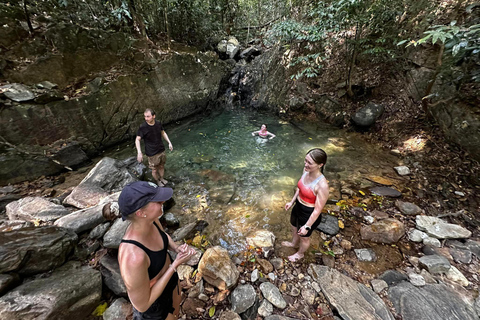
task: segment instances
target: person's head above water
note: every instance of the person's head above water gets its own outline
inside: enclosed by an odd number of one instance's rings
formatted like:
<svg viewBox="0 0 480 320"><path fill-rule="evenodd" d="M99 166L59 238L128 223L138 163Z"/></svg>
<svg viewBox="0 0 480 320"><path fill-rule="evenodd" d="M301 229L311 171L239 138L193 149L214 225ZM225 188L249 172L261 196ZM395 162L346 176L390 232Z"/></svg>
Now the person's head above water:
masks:
<svg viewBox="0 0 480 320"><path fill-rule="evenodd" d="M261 131L266 131L267 129L267 125L266 124L262 124L260 132Z"/></svg>
<svg viewBox="0 0 480 320"><path fill-rule="evenodd" d="M119 197L118 202L119 207L123 220L129 219L130 215L152 202L164 202L172 197L173 192L172 188L160 187L153 183L144 181L139 181L128 184L124 187Z"/></svg>
<svg viewBox="0 0 480 320"><path fill-rule="evenodd" d="M145 120L148 124L153 125L155 122L155 111L154 111L148 107L144 112L144 118Z"/></svg>
<svg viewBox="0 0 480 320"><path fill-rule="evenodd" d="M323 173L324 168L327 161L327 155L324 150L323 150L319 148L313 148L307 152L306 156L310 156L313 161L318 165L322 165L320 169L321 172Z"/></svg>

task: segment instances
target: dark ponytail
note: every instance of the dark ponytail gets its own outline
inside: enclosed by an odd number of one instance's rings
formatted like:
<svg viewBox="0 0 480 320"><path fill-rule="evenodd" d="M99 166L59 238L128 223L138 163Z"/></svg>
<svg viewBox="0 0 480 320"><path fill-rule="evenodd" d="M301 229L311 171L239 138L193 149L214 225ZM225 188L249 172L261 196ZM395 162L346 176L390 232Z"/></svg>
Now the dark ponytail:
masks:
<svg viewBox="0 0 480 320"><path fill-rule="evenodd" d="M311 155L310 156L315 163L319 165L322 164L324 165L321 168L321 172L323 175L324 168L326 164L327 160L327 155L324 150L323 150L319 148L313 148L307 152L307 155Z"/></svg>
<svg viewBox="0 0 480 320"><path fill-rule="evenodd" d="M106 221L112 221L121 216L120 214L119 207L117 202L110 202L106 204L105 204L102 209L102 214Z"/></svg>

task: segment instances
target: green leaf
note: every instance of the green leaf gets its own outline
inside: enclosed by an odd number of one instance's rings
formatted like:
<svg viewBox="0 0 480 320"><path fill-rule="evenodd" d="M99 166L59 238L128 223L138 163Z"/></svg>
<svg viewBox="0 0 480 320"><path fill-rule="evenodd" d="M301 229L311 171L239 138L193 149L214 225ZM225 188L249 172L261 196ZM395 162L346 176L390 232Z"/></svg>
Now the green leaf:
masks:
<svg viewBox="0 0 480 320"><path fill-rule="evenodd" d="M209 310L209 316L212 317L214 316L216 309L215 311L215 306L212 306Z"/></svg>

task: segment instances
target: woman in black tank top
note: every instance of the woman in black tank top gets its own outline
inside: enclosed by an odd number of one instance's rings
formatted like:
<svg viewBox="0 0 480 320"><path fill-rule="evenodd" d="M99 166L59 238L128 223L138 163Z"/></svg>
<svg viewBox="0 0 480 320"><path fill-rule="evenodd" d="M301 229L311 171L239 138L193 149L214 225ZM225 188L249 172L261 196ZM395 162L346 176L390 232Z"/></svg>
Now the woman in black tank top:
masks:
<svg viewBox="0 0 480 320"><path fill-rule="evenodd" d="M179 265L189 260L195 253L194 249L189 248L186 244L179 246L164 232L158 220L163 214L163 202L169 199L172 195L172 189L159 187L155 184L142 181L126 185L120 195L118 203L123 220L128 220L130 224L126 231L119 249L118 258L122 277L126 286L128 295L134 308L134 320L152 319L163 320L172 320L178 318L179 304L181 299L178 287L178 276L175 271ZM177 252L177 259L173 261L166 249Z"/></svg>

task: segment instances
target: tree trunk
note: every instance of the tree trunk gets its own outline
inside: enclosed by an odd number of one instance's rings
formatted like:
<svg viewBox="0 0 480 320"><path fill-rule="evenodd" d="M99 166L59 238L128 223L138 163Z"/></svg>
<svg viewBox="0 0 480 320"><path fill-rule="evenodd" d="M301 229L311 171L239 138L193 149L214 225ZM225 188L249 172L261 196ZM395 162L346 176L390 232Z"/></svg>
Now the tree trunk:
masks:
<svg viewBox="0 0 480 320"><path fill-rule="evenodd" d="M29 14L27 7L27 0L24 0L23 3L24 7L24 11L25 15L29 30L30 34L31 35L32 35L34 31L31 22Z"/></svg>
<svg viewBox="0 0 480 320"><path fill-rule="evenodd" d="M427 119L431 119L433 117L429 106L429 101L432 90L432 89L441 70L443 53L444 53L444 45L443 43L440 47L437 58L437 64L435 72L432 78L429 82L425 92L425 96L422 99L422 108L427 118Z"/></svg>
<svg viewBox="0 0 480 320"><path fill-rule="evenodd" d="M169 52L170 50L170 30L168 20L167 9L168 11L168 5L167 0L165 0L163 1L164 7L164 11L165 29L167 37L167 48Z"/></svg>

